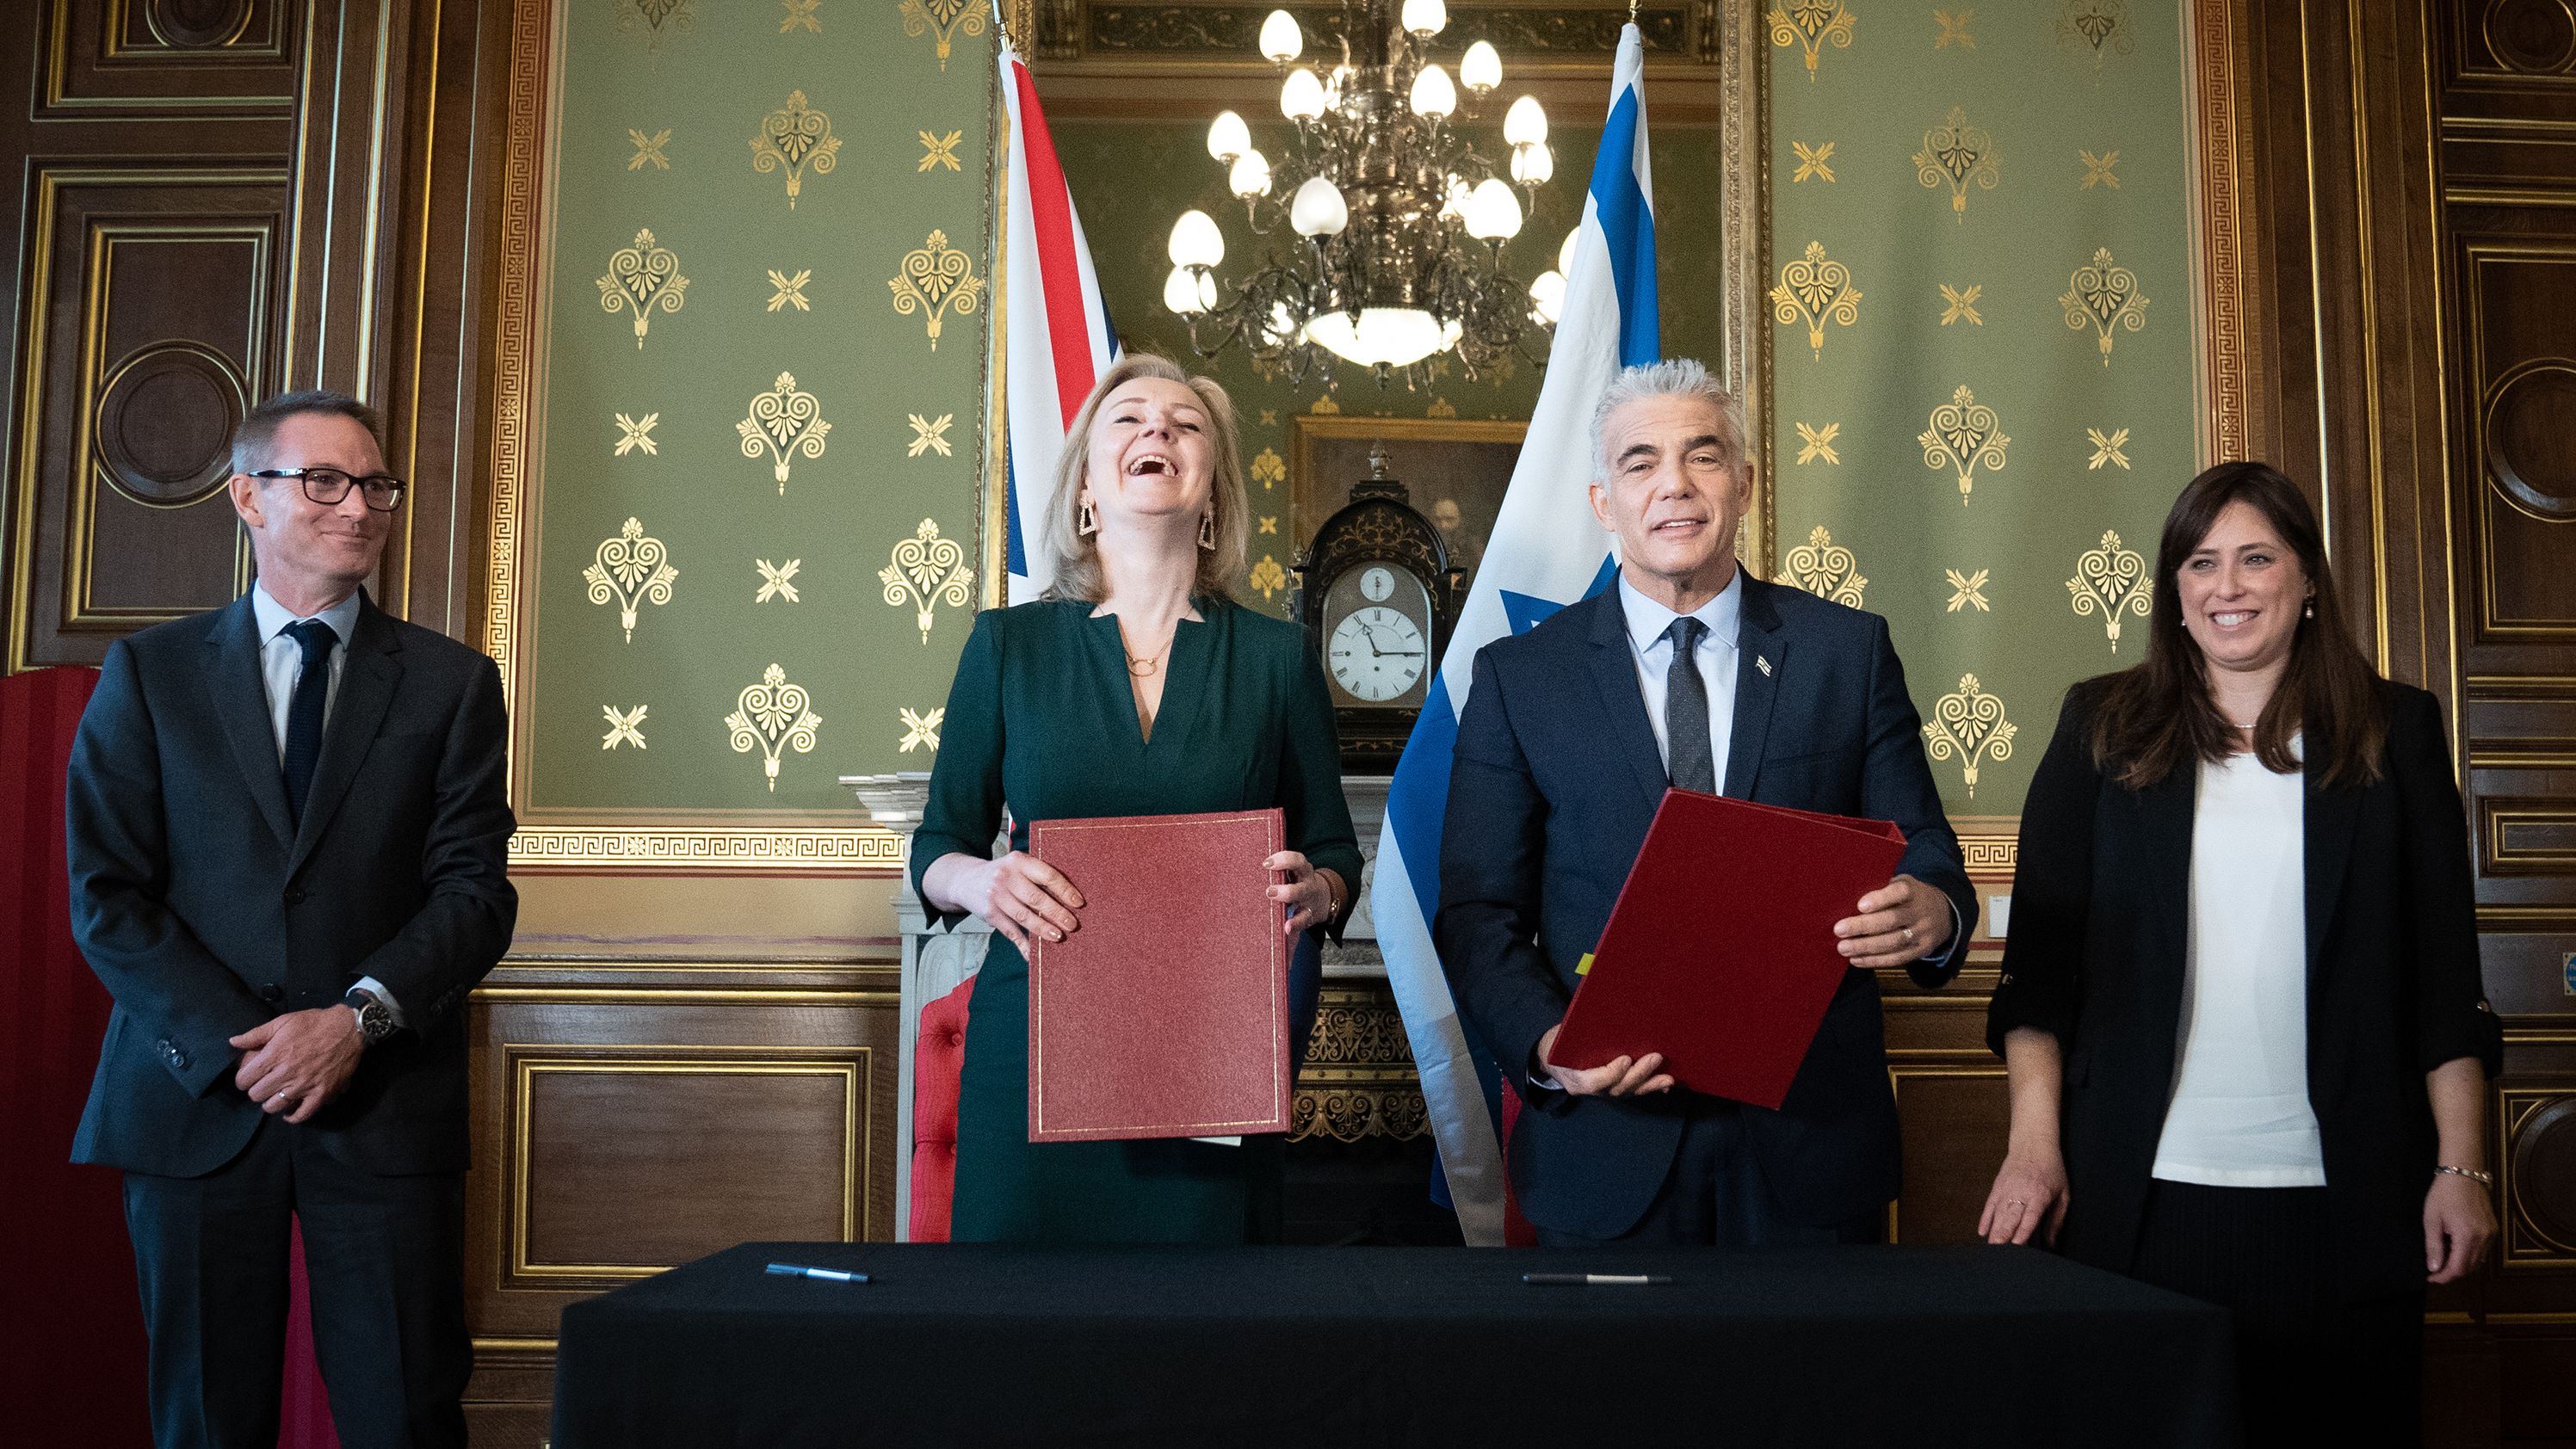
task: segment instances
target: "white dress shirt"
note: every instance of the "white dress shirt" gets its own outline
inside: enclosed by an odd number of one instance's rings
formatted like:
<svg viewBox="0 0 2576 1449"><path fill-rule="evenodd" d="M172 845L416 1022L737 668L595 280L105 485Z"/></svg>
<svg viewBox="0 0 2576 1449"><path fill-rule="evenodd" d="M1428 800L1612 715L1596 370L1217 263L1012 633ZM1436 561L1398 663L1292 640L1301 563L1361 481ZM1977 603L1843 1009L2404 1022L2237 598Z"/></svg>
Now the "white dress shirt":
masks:
<svg viewBox="0 0 2576 1449"><path fill-rule="evenodd" d="M1714 781L1722 793L1727 772L1738 671L1742 569L1737 568L1720 593L1690 613L1706 627L1692 653L1708 699ZM1676 646L1666 633L1680 615L1638 591L1621 571L1617 587L1646 714L1669 773L1670 748L1666 715L1668 679Z"/></svg>
<svg viewBox="0 0 2576 1449"><path fill-rule="evenodd" d="M277 602L261 584L253 584L252 605L261 645L262 682L281 769L283 769L292 698L304 668L302 646L284 631L302 620ZM310 617L326 623L338 638L329 655L325 705L325 722L336 703L346 663L348 643L354 636L362 609L362 596L356 593ZM380 981L370 975L354 983L384 1004L398 1026L403 1024L402 1008Z"/></svg>
<svg viewBox="0 0 2576 1449"><path fill-rule="evenodd" d="M2200 765L2191 858L2187 943L2175 1081L2151 1173L2158 1179L2224 1187L2298 1187L2326 1185L2319 1127L2308 1095L2304 814L2304 775L2273 773L2251 752Z"/></svg>

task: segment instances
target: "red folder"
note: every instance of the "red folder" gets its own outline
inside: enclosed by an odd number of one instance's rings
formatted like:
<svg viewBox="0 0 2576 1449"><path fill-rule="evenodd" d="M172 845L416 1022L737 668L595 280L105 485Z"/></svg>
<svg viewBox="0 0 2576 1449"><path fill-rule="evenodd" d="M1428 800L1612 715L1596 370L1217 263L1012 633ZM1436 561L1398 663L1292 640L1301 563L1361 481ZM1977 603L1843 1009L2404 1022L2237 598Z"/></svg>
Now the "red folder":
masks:
<svg viewBox="0 0 2576 1449"><path fill-rule="evenodd" d="M1847 969L1831 925L1856 913L1858 899L1888 884L1904 851L1904 835L1893 823L1828 815L1679 790L1667 790L1563 1023L1550 1057L1556 1064L1588 1069L1625 1055L1660 1052L1680 1088L1778 1109Z"/></svg>
<svg viewBox="0 0 2576 1449"><path fill-rule="evenodd" d="M1261 862L1283 848L1283 813L1272 809L1234 813L1038 821L1030 826L1030 853L1064 873L1084 898L1078 929L1059 942L1037 939L1029 956L1029 1140L1035 1142L1212 1136L1287 1131L1291 1085L1285 914L1263 891L1277 879Z"/></svg>

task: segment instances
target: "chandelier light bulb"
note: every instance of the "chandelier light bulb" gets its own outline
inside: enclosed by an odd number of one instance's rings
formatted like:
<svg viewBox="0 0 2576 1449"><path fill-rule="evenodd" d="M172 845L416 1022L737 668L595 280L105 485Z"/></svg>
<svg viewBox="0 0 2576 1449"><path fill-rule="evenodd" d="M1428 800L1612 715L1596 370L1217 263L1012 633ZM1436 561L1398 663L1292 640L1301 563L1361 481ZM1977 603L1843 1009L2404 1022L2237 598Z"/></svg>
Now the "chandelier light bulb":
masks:
<svg viewBox="0 0 2576 1449"><path fill-rule="evenodd" d="M1450 173L1447 178L1442 209L1439 214L1442 219L1457 218L1463 222L1466 218L1470 194L1470 189L1465 181L1454 173Z"/></svg>
<svg viewBox="0 0 2576 1449"><path fill-rule="evenodd" d="M1294 120L1313 120L1321 116L1326 108L1326 97L1322 83L1312 69L1301 66L1290 73L1283 84L1280 105L1283 115Z"/></svg>
<svg viewBox="0 0 2576 1449"><path fill-rule="evenodd" d="M1224 254L1222 235L1213 219L1204 211L1192 209L1183 213L1174 223L1168 245L1168 255L1177 267L1213 268L1222 261Z"/></svg>
<svg viewBox="0 0 2576 1449"><path fill-rule="evenodd" d="M1212 157L1222 163L1230 163L1251 148L1247 125L1238 113L1229 109L1220 112L1211 125L1208 133L1207 148Z"/></svg>
<svg viewBox="0 0 2576 1449"><path fill-rule="evenodd" d="M1457 106L1455 87L1445 69L1436 64L1426 64L1418 73L1411 89L1410 100L1411 109L1419 116L1447 118Z"/></svg>
<svg viewBox="0 0 2576 1449"><path fill-rule="evenodd" d="M1260 30L1258 44L1261 53L1276 65L1285 65L1299 56L1303 48L1302 32L1294 17L1284 10L1274 9L1265 20Z"/></svg>
<svg viewBox="0 0 2576 1449"><path fill-rule="evenodd" d="M1491 42L1479 39L1469 47L1461 60L1458 79L1471 92L1480 98L1500 85L1502 72L1498 52Z"/></svg>
<svg viewBox="0 0 2576 1449"><path fill-rule="evenodd" d="M1557 270L1561 273L1569 275L1572 269L1573 261L1580 238L1581 230L1578 225L1567 233L1557 254Z"/></svg>
<svg viewBox="0 0 2576 1449"><path fill-rule="evenodd" d="M1515 146L1510 168L1514 183L1534 187L1545 184L1552 176L1552 154L1544 142Z"/></svg>
<svg viewBox="0 0 2576 1449"><path fill-rule="evenodd" d="M1544 325L1553 326L1559 321L1565 290L1565 279L1559 272L1551 270L1541 273L1532 283L1528 291L1533 303L1532 317Z"/></svg>
<svg viewBox="0 0 2576 1449"><path fill-rule="evenodd" d="M1199 279L1189 268L1176 266L1166 278L1161 299L1168 310L1183 316L1194 315L1203 310Z"/></svg>
<svg viewBox="0 0 2576 1449"><path fill-rule="evenodd" d="M1247 151L1236 158L1232 164L1229 181L1230 189L1238 199L1249 200L1269 193L1273 184L1270 164L1262 153L1256 149Z"/></svg>
<svg viewBox="0 0 2576 1449"><path fill-rule="evenodd" d="M1473 189L1464 207L1466 227L1470 235L1482 240L1495 241L1506 240L1517 234L1521 228L1523 217L1521 205L1510 184L1497 177L1488 177Z"/></svg>
<svg viewBox="0 0 2576 1449"><path fill-rule="evenodd" d="M1404 0L1401 10L1401 23L1404 29L1419 37L1427 38L1440 32L1445 26L1447 19L1444 0Z"/></svg>
<svg viewBox="0 0 2576 1449"><path fill-rule="evenodd" d="M1307 179L1294 194L1290 207L1292 228L1300 235L1310 237L1339 235L1346 227L1349 219L1347 203L1340 190L1330 179L1320 175Z"/></svg>
<svg viewBox="0 0 2576 1449"><path fill-rule="evenodd" d="M1548 132L1548 125L1543 109L1534 96L1525 94L1513 102L1505 115L1504 134L1506 141L1514 145L1524 145L1545 142Z"/></svg>

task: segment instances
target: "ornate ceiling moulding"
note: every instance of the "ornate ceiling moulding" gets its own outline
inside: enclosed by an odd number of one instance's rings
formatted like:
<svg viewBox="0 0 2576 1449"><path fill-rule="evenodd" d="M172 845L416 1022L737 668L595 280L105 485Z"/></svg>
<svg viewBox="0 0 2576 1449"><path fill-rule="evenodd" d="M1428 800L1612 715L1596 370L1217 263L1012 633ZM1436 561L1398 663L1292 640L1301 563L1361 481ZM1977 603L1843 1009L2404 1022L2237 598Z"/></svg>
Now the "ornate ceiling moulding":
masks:
<svg viewBox="0 0 2576 1449"><path fill-rule="evenodd" d="M1227 108L1270 107L1278 78L1257 58L1260 27L1276 4L1210 0L1157 4L1105 3L1101 0L1037 0L1035 74L1050 115L1107 119L1205 118ZM1555 5L1461 1L1450 6L1445 40L1460 44L1490 40L1516 80L1548 104L1597 109L1627 8L1623 0L1585 0ZM1720 6L1713 0L1665 0L1640 6L1657 125L1712 125L1719 116ZM1330 33L1341 23L1342 5L1306 3L1285 6L1311 35Z"/></svg>

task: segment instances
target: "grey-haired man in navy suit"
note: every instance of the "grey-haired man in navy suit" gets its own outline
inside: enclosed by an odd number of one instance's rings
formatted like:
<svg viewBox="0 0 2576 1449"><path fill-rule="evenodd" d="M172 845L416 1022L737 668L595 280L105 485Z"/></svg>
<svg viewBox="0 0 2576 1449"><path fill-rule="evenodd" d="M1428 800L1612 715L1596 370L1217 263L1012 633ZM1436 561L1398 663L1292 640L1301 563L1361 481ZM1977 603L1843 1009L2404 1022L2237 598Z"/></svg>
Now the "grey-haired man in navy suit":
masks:
<svg viewBox="0 0 2576 1449"><path fill-rule="evenodd" d="M1876 1240L1899 1181L1898 1134L1873 967L1904 967L1926 987L1947 982L1964 959L1975 902L1919 741L1920 724L1882 618L1745 576L1733 554L1752 483L1740 408L1697 361L1671 360L1626 368L1595 410L1594 511L1621 558L1616 585L1480 652L1457 737L1445 824L1436 943L1461 1008L1527 1104L1509 1148L1510 1175L1522 1208L1547 1244L1690 1243L1759 1247ZM1805 809L1894 820L1908 838L1898 873L1831 929L1851 967L1781 1107L1776 1111L1678 1090L1654 1051L1578 1071L1549 1058L1582 955L1594 949L1666 785ZM1766 909L1710 880L1708 930Z"/></svg>
<svg viewBox="0 0 2576 1449"><path fill-rule="evenodd" d="M160 1446L273 1446L277 1435L291 1220L301 1220L318 1357L341 1442L351 1449L465 1444L461 1398L471 1361L462 1303L462 1176L467 1163L465 998L508 947L516 909L506 870L505 716L495 665L466 646L383 614L365 595L406 490L384 471L372 412L343 395L289 393L253 409L237 431L230 498L250 538L259 581L232 606L144 631L111 646L75 740L67 787L71 909L78 943L115 1002L73 1160L121 1168L150 1344L149 1393Z"/></svg>

